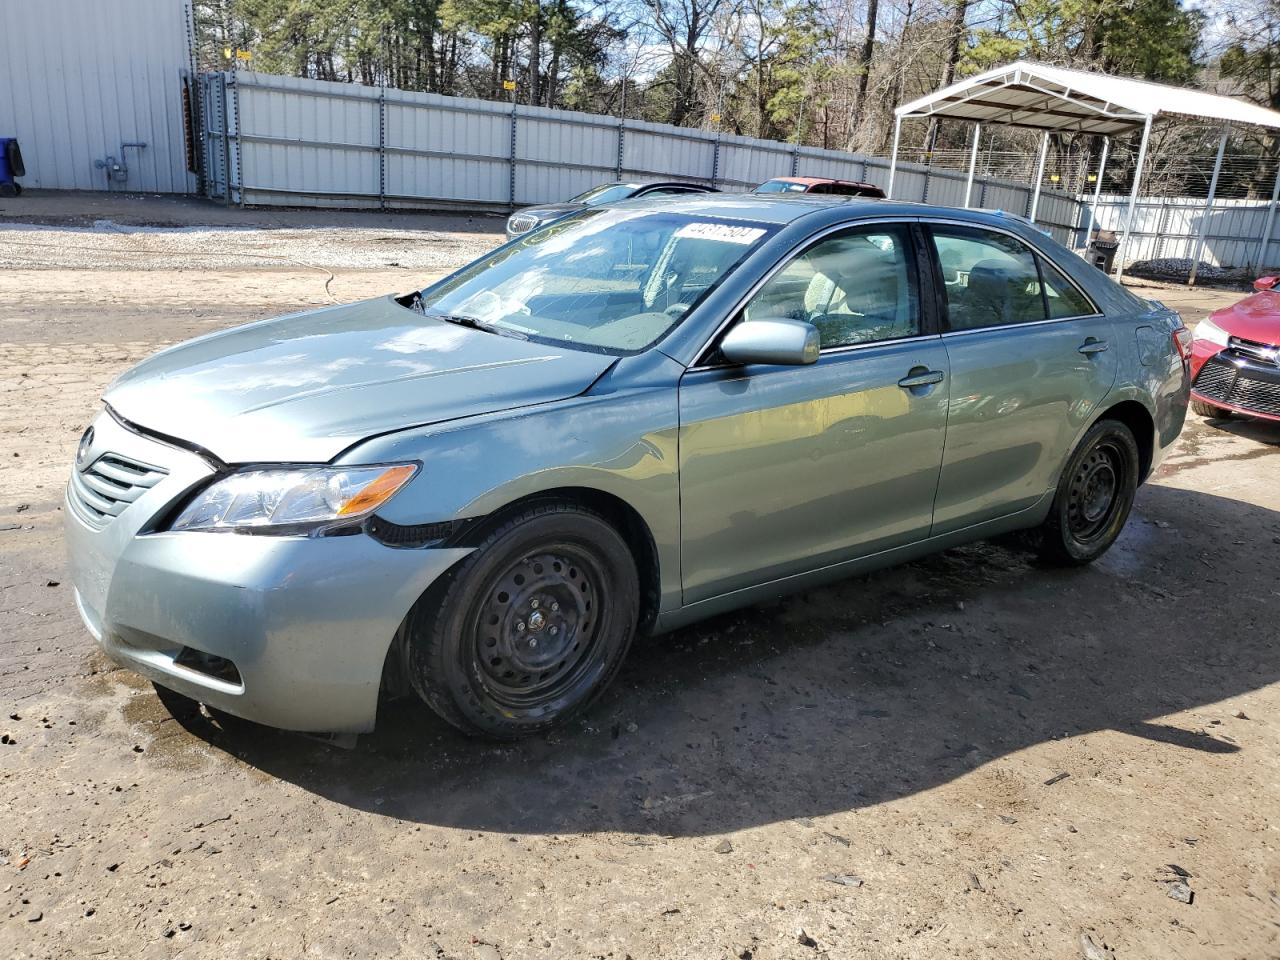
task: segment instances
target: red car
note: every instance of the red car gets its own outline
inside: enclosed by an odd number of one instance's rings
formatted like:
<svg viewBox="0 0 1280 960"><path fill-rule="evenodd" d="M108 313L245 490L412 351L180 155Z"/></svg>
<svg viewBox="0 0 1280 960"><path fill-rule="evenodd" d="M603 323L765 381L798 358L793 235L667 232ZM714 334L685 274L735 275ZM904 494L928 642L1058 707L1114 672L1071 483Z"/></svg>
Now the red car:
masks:
<svg viewBox="0 0 1280 960"><path fill-rule="evenodd" d="M1230 307L1216 311L1195 327L1190 369L1192 382L1191 406L1198 415L1218 419L1233 412L1280 422L1280 293L1275 288L1280 285L1280 277L1268 276L1255 280L1254 287L1258 292Z"/></svg>

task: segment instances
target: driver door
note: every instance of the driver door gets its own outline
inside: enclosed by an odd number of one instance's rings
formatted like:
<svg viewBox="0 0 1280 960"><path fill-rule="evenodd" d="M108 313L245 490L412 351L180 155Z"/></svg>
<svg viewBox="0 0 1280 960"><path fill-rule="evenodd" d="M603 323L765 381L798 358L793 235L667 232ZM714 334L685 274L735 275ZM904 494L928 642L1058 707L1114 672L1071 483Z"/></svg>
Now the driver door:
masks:
<svg viewBox="0 0 1280 960"><path fill-rule="evenodd" d="M947 355L919 287L925 269L919 235L909 223L853 227L817 240L778 269L745 306L739 318L788 317L813 323L821 333L820 359L812 366L731 366L709 358L683 375L679 398L683 600L687 604L927 538L943 453L949 384Z"/></svg>

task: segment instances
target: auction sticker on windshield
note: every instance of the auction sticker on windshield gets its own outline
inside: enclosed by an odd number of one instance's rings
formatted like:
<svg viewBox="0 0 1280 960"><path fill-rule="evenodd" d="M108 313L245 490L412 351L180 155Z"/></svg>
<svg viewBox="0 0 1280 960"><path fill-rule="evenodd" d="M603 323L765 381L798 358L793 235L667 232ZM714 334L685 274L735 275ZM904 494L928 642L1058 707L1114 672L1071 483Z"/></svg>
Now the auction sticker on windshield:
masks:
<svg viewBox="0 0 1280 960"><path fill-rule="evenodd" d="M741 244L752 244L761 238L766 232L763 228L736 226L712 222L693 222L680 227L674 235L679 238L700 239Z"/></svg>

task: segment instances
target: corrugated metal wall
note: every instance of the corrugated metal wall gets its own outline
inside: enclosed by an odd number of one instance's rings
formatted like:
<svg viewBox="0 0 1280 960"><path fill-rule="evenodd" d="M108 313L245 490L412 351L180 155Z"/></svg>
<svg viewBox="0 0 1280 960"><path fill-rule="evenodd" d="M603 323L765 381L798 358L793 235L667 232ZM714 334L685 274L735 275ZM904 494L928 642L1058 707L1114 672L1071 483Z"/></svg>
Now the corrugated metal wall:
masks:
<svg viewBox="0 0 1280 960"><path fill-rule="evenodd" d="M1133 226L1125 259L1131 261L1165 258L1192 258L1196 252L1198 231L1205 225L1205 240L1200 259L1213 265L1258 268L1280 264L1280 216L1272 220L1270 241L1267 245L1266 263L1261 263L1263 234L1268 218L1268 201L1225 199L1216 200L1211 211L1207 210L1204 199L1178 197L1174 198L1140 198L1136 206ZM1128 196L1102 196L1098 205L1097 220L1102 227L1121 234L1128 205Z"/></svg>
<svg viewBox="0 0 1280 960"><path fill-rule="evenodd" d="M610 179L673 177L708 182L729 190L743 190L778 175L830 176L888 185L888 159L643 122L528 106L244 72L202 76L206 188L209 195L232 203L395 208L459 203L499 208L562 200ZM899 198L962 206L966 176L961 172L900 163L896 192ZM1073 196L1045 190L1037 218L1065 243L1078 234L1079 208ZM995 181L976 181L974 203L1026 215L1032 198L1029 186Z"/></svg>
<svg viewBox="0 0 1280 960"><path fill-rule="evenodd" d="M182 76L191 76L190 13L184 0L36 0L32 2L6 1L0 11L0 136L18 137L28 174L20 181L24 187L190 193L196 189L196 177L188 173L183 123ZM124 142L146 142L146 148L124 148L123 155L129 178L123 182L109 180L105 170L94 166L108 157L121 158Z"/></svg>
<svg viewBox="0 0 1280 960"><path fill-rule="evenodd" d="M485 101L244 72L208 74L201 78L207 194L234 203L388 208L461 204L499 209L565 199L601 182L615 179L672 177L708 182L727 190L742 190L779 175L826 176L888 184L889 159L618 118ZM1191 256L1204 210L1203 200L1143 198L1126 260ZM1219 200L1212 213L1203 259L1220 266L1256 264L1268 204ZM965 204L966 173L942 168L899 163L895 198L953 206ZM1045 188L1036 217L1061 243L1083 247L1088 208L1073 195ZM972 205L1027 216L1033 192L1028 185L977 177L973 185ZM1128 198L1105 197L1098 215L1103 227L1119 230ZM1280 260L1279 242L1272 245L1269 260Z"/></svg>

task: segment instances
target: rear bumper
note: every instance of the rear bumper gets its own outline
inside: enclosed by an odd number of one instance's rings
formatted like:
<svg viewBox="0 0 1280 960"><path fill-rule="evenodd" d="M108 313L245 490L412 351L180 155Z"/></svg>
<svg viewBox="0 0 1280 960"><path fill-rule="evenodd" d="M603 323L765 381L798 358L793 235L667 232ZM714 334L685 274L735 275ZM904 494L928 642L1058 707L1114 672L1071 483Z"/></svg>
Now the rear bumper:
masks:
<svg viewBox="0 0 1280 960"><path fill-rule="evenodd" d="M65 525L77 605L87 626L112 660L166 687L237 716L285 729L318 732L362 732L373 729L385 657L401 621L420 594L470 550L392 549L362 534L325 538L281 537L210 533L143 533L143 523L187 491L191 475L209 472L195 456L134 435L99 418L97 442L120 446L152 445L145 460L169 468L170 475L102 529L85 522L68 497Z"/></svg>

